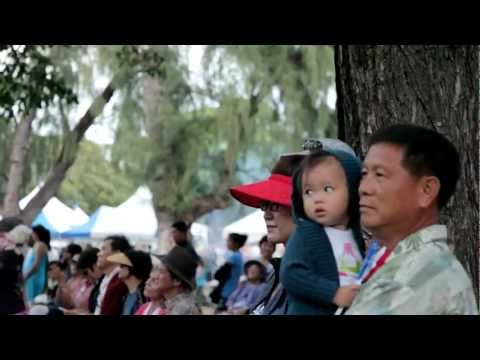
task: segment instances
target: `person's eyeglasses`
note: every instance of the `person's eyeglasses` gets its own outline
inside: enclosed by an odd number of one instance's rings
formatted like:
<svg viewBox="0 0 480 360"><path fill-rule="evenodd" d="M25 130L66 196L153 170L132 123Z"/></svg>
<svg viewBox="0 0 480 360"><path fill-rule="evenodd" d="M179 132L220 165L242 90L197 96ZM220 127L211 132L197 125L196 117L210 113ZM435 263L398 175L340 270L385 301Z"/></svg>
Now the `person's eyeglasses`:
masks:
<svg viewBox="0 0 480 360"><path fill-rule="evenodd" d="M260 205L260 209L265 212L267 211L274 212L278 212L279 210L281 205L275 203L267 202L262 202Z"/></svg>

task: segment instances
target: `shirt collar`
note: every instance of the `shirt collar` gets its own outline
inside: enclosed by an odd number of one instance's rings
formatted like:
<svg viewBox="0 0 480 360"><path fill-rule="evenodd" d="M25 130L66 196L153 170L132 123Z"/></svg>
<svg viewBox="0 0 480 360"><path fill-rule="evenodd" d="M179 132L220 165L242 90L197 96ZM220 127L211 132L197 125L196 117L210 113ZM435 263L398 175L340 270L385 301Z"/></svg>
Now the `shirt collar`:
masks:
<svg viewBox="0 0 480 360"><path fill-rule="evenodd" d="M167 308L171 308L174 304L178 302L188 298L190 294L187 292L182 292L165 301L165 305Z"/></svg>
<svg viewBox="0 0 480 360"><path fill-rule="evenodd" d="M392 255L398 253L403 252L409 248L416 247L419 245L423 245L434 242L440 242L447 243L447 228L445 225L435 224L421 229L414 233L408 236L399 243L392 253Z"/></svg>

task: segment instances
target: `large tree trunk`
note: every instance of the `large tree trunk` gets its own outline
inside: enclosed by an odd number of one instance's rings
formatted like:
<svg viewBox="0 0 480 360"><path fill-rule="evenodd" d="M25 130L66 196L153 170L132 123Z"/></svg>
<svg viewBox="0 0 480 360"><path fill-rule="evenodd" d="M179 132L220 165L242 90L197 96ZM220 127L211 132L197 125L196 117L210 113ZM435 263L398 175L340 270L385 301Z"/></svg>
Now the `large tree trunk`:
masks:
<svg viewBox="0 0 480 360"><path fill-rule="evenodd" d="M172 247L172 243L170 240L170 229L173 222L171 215L164 209L155 206L155 212L158 224L157 237L157 244L156 253L161 254L166 254Z"/></svg>
<svg viewBox="0 0 480 360"><path fill-rule="evenodd" d="M3 212L3 217L16 216L20 213L19 204L19 190L23 182L23 177L25 165L25 160L28 150L32 124L35 117L35 112L33 111L23 117L16 129L15 136L10 153L8 180L4 197Z"/></svg>
<svg viewBox="0 0 480 360"><path fill-rule="evenodd" d="M173 214L168 209L157 206L155 208L155 212L158 224L157 239L157 253L164 254L170 250L172 246L170 239L170 229L173 221L183 221L191 225L196 220L202 216L216 209L223 209L229 206L229 196L218 196L212 195L212 196L194 200L192 208L188 213L178 214ZM224 193L228 195L228 191Z"/></svg>
<svg viewBox="0 0 480 360"><path fill-rule="evenodd" d="M53 195L57 193L66 175L68 170L73 164L77 155L79 142L83 139L85 133L92 124L97 116L101 114L105 106L110 100L115 90L115 88L113 80L95 100L71 132L66 133L61 153L54 166L48 175L45 182L38 192L30 201L20 215L25 223L31 223Z"/></svg>
<svg viewBox="0 0 480 360"><path fill-rule="evenodd" d="M227 186L221 193L215 194L201 198L195 199L193 202L191 209L188 213L179 215L182 218L189 223L192 223L199 218L204 215L214 210L218 209L222 209L226 208L231 205L231 199Z"/></svg>
<svg viewBox="0 0 480 360"><path fill-rule="evenodd" d="M479 206L478 202L479 190L479 154L478 150L479 138L478 126L479 118L479 48L475 46L335 46L335 59L339 137L347 142L360 154L365 155L370 135L384 126L396 123L413 123L431 128L441 133L453 142L461 155L462 173L455 195L441 215L441 221L447 225L449 230L449 238L454 247L455 253L472 278L477 298L479 293Z"/></svg>

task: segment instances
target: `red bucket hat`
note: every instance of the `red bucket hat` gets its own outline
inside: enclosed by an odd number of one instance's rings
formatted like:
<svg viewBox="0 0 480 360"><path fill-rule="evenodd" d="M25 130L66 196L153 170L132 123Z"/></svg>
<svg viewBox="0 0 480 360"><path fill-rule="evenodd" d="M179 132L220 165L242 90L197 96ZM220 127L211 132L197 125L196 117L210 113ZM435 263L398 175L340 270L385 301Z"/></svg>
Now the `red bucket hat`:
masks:
<svg viewBox="0 0 480 360"><path fill-rule="evenodd" d="M269 201L275 203L286 206L291 207L292 181L291 177L278 174L272 174L268 179L258 182L234 187L230 188L230 193L235 199L244 204L251 207L259 208L261 203L265 201Z"/></svg>

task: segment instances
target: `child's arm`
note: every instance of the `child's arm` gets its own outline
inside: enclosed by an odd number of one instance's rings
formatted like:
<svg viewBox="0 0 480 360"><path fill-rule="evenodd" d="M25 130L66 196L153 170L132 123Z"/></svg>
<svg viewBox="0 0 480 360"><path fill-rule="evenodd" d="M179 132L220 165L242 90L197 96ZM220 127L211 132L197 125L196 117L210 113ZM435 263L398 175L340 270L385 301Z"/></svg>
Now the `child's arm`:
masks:
<svg viewBox="0 0 480 360"><path fill-rule="evenodd" d="M282 265L281 278L280 276L282 284L288 293L303 300L316 303L333 304L333 300L339 287L336 282L324 278L314 273L306 262L298 260L300 261L290 262L284 268Z"/></svg>
<svg viewBox="0 0 480 360"><path fill-rule="evenodd" d="M311 235L311 230L305 225L297 227L296 231L289 239L285 253L282 259L280 274L280 281L288 293L305 301L317 303L322 303L326 305L333 304L333 300L339 287L338 282L327 279L314 272L313 259L317 256L322 256L326 250L326 246L324 242L318 241L318 237Z"/></svg>

